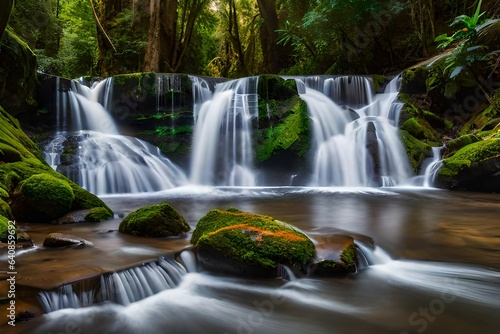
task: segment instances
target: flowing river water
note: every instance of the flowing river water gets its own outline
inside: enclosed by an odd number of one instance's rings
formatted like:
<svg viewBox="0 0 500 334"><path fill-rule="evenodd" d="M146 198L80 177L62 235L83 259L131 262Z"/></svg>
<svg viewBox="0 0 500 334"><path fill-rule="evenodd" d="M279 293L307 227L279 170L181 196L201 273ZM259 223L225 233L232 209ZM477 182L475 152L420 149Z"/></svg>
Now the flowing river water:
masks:
<svg viewBox="0 0 500 334"><path fill-rule="evenodd" d="M50 289L61 283L126 267L178 251L189 245L190 233L184 237L158 239L128 236L117 232L121 217L142 206L167 200L180 212L194 230L198 220L213 208L235 207L241 210L269 215L297 226L312 238L324 243L334 234L348 234L356 239L371 265L347 277L335 278L308 277L266 280L237 278L196 270L183 276L178 286L125 306L108 302L88 307L62 309L46 314L26 323L18 322L13 332L22 333L302 333L462 333L500 334L500 196L496 194L469 193L417 188L302 188L294 187L263 188L180 188L162 192L131 195L109 195L102 198L119 216L105 223L50 226L33 224L26 226L37 245L41 245L44 236L51 232L71 233L93 242L94 247L83 248L47 249L40 247L17 255L19 294L34 306L37 301L28 297L40 289Z"/></svg>

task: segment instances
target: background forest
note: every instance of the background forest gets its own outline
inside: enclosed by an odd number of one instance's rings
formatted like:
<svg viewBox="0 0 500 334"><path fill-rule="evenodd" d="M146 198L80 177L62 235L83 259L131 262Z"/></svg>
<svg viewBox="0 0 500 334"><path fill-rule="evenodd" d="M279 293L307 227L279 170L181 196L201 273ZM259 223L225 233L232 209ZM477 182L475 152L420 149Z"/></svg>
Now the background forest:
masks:
<svg viewBox="0 0 500 334"><path fill-rule="evenodd" d="M122 73L145 72L184 73L226 77L238 77L264 73L297 74L386 74L396 73L437 53L435 36L454 31L448 25L460 14L473 13L478 1L446 0L441 1L425 0L388 1L374 0L202 0L17 0L9 23L12 28L37 54L39 71L70 78L85 76L109 76ZM481 3L487 17L496 17L500 10L500 0L491 0Z"/></svg>

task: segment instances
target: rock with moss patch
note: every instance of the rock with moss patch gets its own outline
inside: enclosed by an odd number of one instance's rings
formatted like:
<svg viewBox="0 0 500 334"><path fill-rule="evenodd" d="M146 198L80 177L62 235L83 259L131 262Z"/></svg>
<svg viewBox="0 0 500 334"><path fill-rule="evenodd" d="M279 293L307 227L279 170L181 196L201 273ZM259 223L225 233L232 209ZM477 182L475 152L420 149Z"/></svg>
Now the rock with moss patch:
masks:
<svg viewBox="0 0 500 334"><path fill-rule="evenodd" d="M305 271L314 258L316 253L314 244L303 232L292 226L268 216L261 215L240 211L236 209L222 210L215 209L207 213L198 223L193 233L191 241L195 247L199 262L206 268L210 270L232 273L240 276L255 277L275 277L279 264L290 266L295 272Z"/></svg>
<svg viewBox="0 0 500 334"><path fill-rule="evenodd" d="M354 243L354 239L350 236L341 234L335 234L314 238L319 243L316 247L317 253L318 253L314 264L312 267L312 274L318 276L341 276L356 272L357 259L356 254L356 247Z"/></svg>
<svg viewBox="0 0 500 334"><path fill-rule="evenodd" d="M496 138L482 140L468 145L462 148L450 157L448 157L443 161L443 165L439 171L436 182L439 187L461 190L496 192L500 192L500 139Z"/></svg>
<svg viewBox="0 0 500 334"><path fill-rule="evenodd" d="M190 227L185 220L171 205L166 202L161 202L163 203L150 205L139 209L131 213L123 219L119 226L119 231L125 233L137 236L160 237L177 236L190 230Z"/></svg>
<svg viewBox="0 0 500 334"><path fill-rule="evenodd" d="M101 222L113 218L113 215L109 213L107 209L100 207L96 207L98 208L93 208L88 211L84 216L85 220L92 222Z"/></svg>
<svg viewBox="0 0 500 334"><path fill-rule="evenodd" d="M17 219L31 221L50 221L60 217L71 210L75 196L72 189L69 184L65 181L48 174L43 173L34 175L20 183L18 192L14 198L12 208L14 215Z"/></svg>

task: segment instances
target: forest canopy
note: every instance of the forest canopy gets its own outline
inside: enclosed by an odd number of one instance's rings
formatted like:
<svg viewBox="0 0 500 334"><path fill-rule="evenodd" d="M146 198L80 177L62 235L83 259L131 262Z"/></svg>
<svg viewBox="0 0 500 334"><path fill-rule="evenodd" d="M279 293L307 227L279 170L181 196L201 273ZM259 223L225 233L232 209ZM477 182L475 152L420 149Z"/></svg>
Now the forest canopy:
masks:
<svg viewBox="0 0 500 334"><path fill-rule="evenodd" d="M146 71L150 72L183 73L227 77L238 77L264 73L295 74L392 74L441 52L434 40L436 36L454 31L450 25L454 18L462 14L472 15L479 1L388 0L147 0L17 0L9 23L12 29L36 52L39 70L46 73L72 78L83 76L105 76ZM482 1L481 8L487 18L499 17L500 0Z"/></svg>

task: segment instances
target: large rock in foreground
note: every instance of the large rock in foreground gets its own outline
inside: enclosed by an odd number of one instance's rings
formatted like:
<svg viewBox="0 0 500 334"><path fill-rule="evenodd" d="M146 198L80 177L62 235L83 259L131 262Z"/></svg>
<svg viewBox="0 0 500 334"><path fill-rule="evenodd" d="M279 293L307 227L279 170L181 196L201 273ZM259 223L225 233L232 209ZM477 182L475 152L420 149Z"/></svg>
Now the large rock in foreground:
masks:
<svg viewBox="0 0 500 334"><path fill-rule="evenodd" d="M190 230L190 227L185 220L171 205L166 202L161 202L163 203L150 205L139 209L131 213L120 223L119 230L121 232L137 236L160 237L177 236Z"/></svg>
<svg viewBox="0 0 500 334"><path fill-rule="evenodd" d="M199 221L193 233L191 241L197 250L197 256L200 263L209 270L220 271L248 277L275 277L279 263L287 265L296 271L304 271L316 255L314 243L303 233L294 227L268 216L244 212L235 209L221 210L216 209L209 212Z"/></svg>

